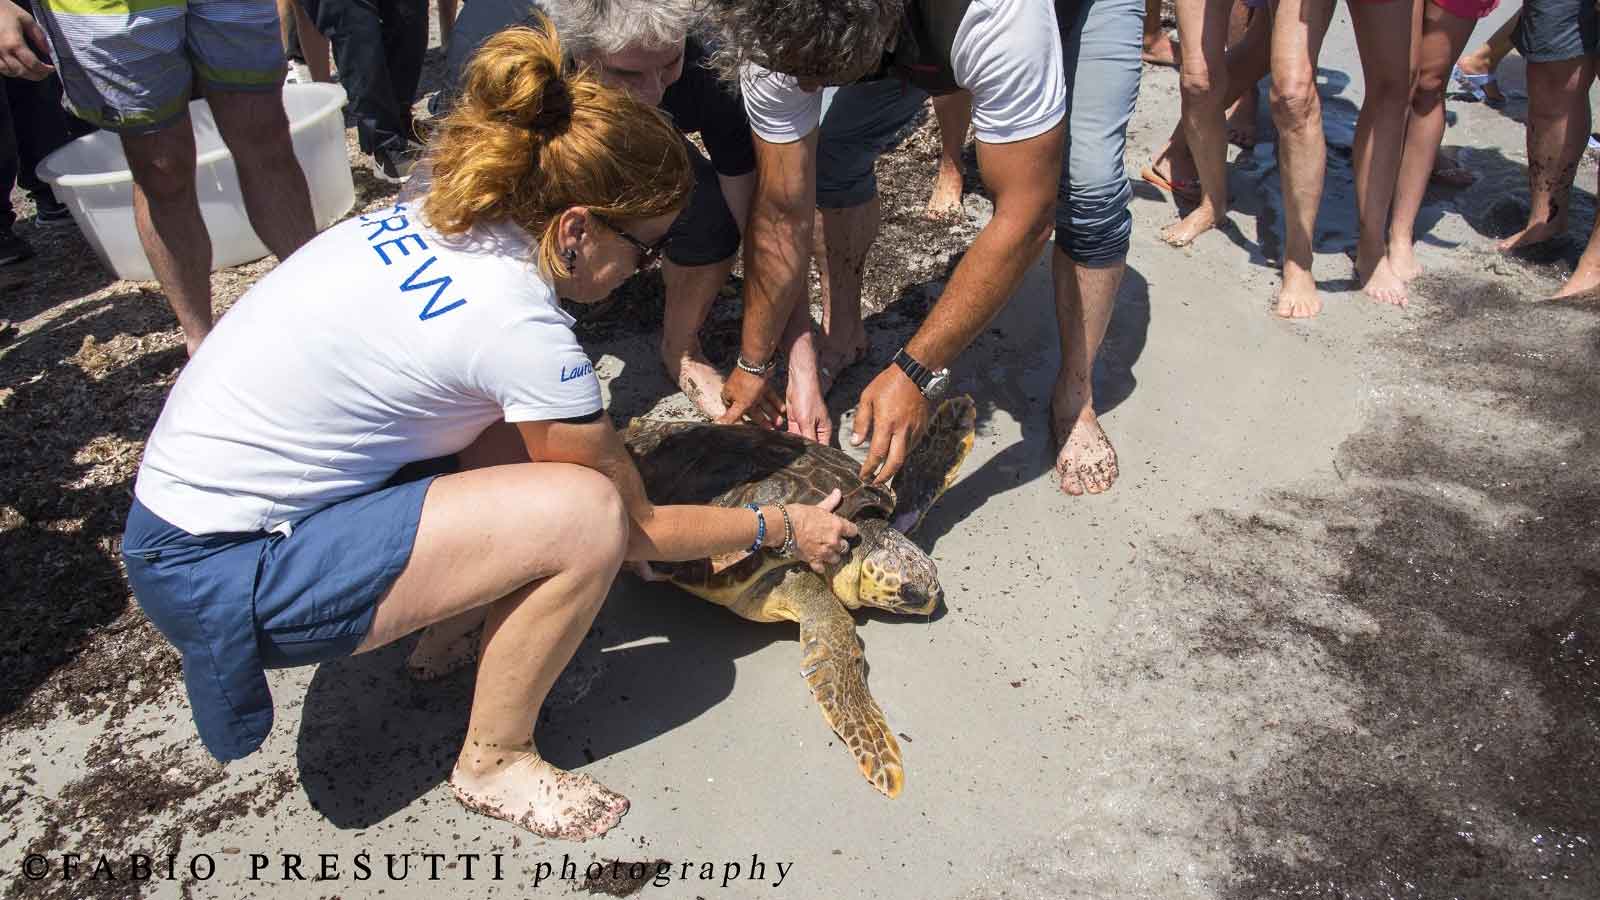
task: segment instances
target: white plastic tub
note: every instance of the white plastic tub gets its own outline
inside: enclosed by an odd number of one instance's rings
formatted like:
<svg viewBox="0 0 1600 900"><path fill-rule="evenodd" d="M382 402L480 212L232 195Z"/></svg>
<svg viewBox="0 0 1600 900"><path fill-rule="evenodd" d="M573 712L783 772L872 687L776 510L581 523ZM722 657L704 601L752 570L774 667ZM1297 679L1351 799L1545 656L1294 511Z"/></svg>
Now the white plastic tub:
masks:
<svg viewBox="0 0 1600 900"><path fill-rule="evenodd" d="M117 135L99 130L74 141L48 156L37 168L38 175L71 210L77 224L106 267L122 279L149 280L155 278L136 232L133 211L132 179ZM354 205L354 191L341 112L347 98L344 89L336 84L286 84L282 95L290 122L294 149L309 185L316 227L321 230L344 216ZM234 161L220 137L206 101L196 100L189 104L197 148L197 191L202 213L212 243L213 269L249 262L269 253L248 223Z"/></svg>

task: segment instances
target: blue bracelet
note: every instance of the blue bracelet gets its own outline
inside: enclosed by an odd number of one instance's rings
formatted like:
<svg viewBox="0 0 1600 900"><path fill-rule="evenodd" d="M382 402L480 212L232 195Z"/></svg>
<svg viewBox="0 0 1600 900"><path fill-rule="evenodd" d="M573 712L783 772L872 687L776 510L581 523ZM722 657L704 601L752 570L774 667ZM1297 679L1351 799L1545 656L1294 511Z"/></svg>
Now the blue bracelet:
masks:
<svg viewBox="0 0 1600 900"><path fill-rule="evenodd" d="M757 524L757 535L755 540L750 549L750 553L758 552L763 549L766 530L766 525L763 514L759 506L748 502L745 507L755 512Z"/></svg>

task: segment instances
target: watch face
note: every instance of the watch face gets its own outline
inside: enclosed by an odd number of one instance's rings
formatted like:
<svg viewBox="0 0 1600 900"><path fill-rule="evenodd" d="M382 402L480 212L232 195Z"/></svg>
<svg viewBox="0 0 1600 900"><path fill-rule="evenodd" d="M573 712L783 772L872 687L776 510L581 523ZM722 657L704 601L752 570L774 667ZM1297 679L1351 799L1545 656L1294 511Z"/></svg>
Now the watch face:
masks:
<svg viewBox="0 0 1600 900"><path fill-rule="evenodd" d="M942 398L949 389L951 378L948 370L941 370L932 374L926 386L922 392L927 399L936 401Z"/></svg>

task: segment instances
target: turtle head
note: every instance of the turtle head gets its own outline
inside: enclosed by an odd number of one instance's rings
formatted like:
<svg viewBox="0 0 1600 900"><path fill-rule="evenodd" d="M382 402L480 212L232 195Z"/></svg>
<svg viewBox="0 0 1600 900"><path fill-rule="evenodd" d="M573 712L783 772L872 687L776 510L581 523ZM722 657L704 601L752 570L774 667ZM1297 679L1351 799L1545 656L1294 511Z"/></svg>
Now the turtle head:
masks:
<svg viewBox="0 0 1600 900"><path fill-rule="evenodd" d="M934 611L943 598L935 563L907 537L881 519L866 519L857 523L860 534L858 542L847 561L833 573L832 585L837 596L851 608L872 607L903 615L927 615Z"/></svg>

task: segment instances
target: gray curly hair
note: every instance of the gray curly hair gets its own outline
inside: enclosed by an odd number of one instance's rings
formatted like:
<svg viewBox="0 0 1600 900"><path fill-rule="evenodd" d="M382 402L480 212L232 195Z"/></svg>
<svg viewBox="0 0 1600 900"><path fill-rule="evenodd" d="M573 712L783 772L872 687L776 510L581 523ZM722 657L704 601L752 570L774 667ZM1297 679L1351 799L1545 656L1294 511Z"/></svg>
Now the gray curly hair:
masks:
<svg viewBox="0 0 1600 900"><path fill-rule="evenodd" d="M709 0L709 16L720 40L714 63L725 76L732 76L744 63L753 63L778 73L805 78L816 78L830 84L841 84L870 73L879 65L885 44L896 34L908 0Z"/></svg>
<svg viewBox="0 0 1600 900"><path fill-rule="evenodd" d="M621 52L630 47L659 48L682 42L688 33L698 27L702 19L704 0L541 0L540 5L549 16L570 56L581 57Z"/></svg>

